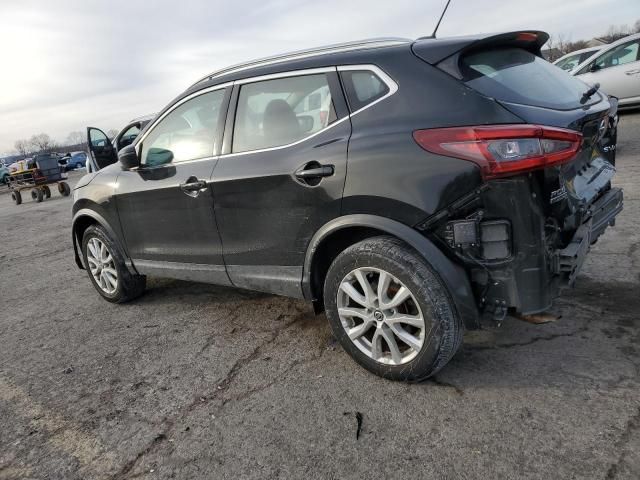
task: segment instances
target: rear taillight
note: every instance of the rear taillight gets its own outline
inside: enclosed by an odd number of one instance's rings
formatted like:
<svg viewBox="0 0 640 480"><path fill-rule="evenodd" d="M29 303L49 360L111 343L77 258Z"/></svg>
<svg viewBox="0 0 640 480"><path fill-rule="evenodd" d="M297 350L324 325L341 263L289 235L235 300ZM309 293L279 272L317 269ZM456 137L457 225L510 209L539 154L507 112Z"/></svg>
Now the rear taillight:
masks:
<svg viewBox="0 0 640 480"><path fill-rule="evenodd" d="M503 177L566 163L572 159L579 150L582 137L580 133L571 130L534 125L496 125L494 126L476 126L418 130L413 133L414 139L421 147L430 152L471 161L480 167L483 178L488 179Z"/></svg>

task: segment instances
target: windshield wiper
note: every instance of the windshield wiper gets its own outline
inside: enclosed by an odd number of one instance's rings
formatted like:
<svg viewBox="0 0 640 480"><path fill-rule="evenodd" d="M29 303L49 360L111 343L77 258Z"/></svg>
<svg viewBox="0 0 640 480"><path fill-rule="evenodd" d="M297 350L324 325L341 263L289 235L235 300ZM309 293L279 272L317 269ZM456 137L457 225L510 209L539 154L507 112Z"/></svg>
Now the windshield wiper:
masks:
<svg viewBox="0 0 640 480"><path fill-rule="evenodd" d="M600 83L595 83L592 87L583 94L580 103L583 104L590 98L598 91L600 87Z"/></svg>

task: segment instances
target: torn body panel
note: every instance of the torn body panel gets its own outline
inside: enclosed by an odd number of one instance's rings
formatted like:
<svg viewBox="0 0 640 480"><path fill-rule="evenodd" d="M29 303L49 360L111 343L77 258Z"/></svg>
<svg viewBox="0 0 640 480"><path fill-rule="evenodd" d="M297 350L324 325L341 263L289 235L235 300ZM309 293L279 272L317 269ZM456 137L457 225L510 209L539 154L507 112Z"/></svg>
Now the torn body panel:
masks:
<svg viewBox="0 0 640 480"><path fill-rule="evenodd" d="M485 187L457 202L457 206L438 212L417 227L438 242L445 251L463 264L468 271L480 310L487 316L501 321L509 308L526 315L546 311L563 288L572 287L591 246L608 226L612 225L623 204L622 190L611 187L611 178L615 172L614 167L602 158L598 157L582 168L571 180L564 179L557 168L552 172L540 172L487 182ZM551 182L550 177L555 175L556 182Z"/></svg>

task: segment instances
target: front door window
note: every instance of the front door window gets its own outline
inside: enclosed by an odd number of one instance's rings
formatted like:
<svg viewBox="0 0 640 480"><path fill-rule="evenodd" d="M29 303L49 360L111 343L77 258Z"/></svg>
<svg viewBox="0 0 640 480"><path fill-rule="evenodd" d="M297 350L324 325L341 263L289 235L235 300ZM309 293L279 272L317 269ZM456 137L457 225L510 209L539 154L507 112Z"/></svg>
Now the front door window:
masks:
<svg viewBox="0 0 640 480"><path fill-rule="evenodd" d="M221 89L200 95L185 102L173 110L158 123L142 141L141 164L149 167L158 166L170 163L207 158L213 156L216 138L221 120L220 110L225 91Z"/></svg>

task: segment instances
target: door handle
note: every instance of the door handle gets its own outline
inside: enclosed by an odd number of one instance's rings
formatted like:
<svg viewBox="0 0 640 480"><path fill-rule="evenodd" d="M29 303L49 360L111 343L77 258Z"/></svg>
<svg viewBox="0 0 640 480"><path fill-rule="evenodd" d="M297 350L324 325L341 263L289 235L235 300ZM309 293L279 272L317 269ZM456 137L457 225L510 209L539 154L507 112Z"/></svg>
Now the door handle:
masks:
<svg viewBox="0 0 640 480"><path fill-rule="evenodd" d="M629 75L640 74L640 69L633 69L635 70L630 70L625 72L626 75Z"/></svg>
<svg viewBox="0 0 640 480"><path fill-rule="evenodd" d="M303 167L295 172L295 175L298 179L303 180L313 179L331 176L334 174L334 165L320 165L322 166L307 168Z"/></svg>
<svg viewBox="0 0 640 480"><path fill-rule="evenodd" d="M186 182L179 185L181 190L192 197L196 197L199 193L201 191L207 187L207 182L204 180L200 180L193 176L188 178Z"/></svg>

